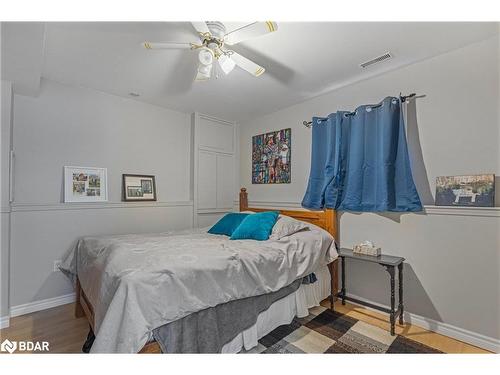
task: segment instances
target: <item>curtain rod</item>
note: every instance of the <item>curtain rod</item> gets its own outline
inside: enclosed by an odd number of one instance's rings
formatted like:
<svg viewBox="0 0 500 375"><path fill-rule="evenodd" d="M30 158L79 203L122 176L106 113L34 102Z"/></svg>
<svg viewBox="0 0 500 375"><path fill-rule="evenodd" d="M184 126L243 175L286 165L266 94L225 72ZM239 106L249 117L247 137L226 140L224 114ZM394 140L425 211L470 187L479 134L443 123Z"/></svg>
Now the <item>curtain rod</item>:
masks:
<svg viewBox="0 0 500 375"><path fill-rule="evenodd" d="M412 93L408 95L402 95L400 94L401 101L404 102L410 99L414 98L414 99L418 98L422 98L426 96L424 95L419 95L418 97L416 93ZM303 121L303 125L308 128L311 128L312 126L312 121Z"/></svg>

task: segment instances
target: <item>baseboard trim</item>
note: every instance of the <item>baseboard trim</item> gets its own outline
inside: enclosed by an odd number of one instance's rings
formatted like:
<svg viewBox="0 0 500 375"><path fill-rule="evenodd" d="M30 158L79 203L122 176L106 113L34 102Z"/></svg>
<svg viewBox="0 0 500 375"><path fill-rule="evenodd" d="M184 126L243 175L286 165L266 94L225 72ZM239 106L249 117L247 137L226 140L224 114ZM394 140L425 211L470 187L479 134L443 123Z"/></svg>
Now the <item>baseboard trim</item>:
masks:
<svg viewBox="0 0 500 375"><path fill-rule="evenodd" d="M412 324L426 329L455 339L490 351L496 353L500 353L500 339L497 339L474 332L470 331L442 322L437 321L414 314L408 314L405 319Z"/></svg>
<svg viewBox="0 0 500 375"><path fill-rule="evenodd" d="M425 329L478 347L495 353L500 353L500 339L497 339L474 332L442 322L411 313L405 311L404 316L404 321ZM359 300L368 302L381 307L387 308L389 306L374 302L362 297L348 293L347 295ZM360 306L369 310L384 314L384 313L369 307L363 306L350 301L349 303Z"/></svg>
<svg viewBox="0 0 500 375"><path fill-rule="evenodd" d="M55 307L66 304L72 303L76 300L75 293L70 293L72 294L68 294L52 298L36 301L16 306L11 307L10 312L10 317L14 317L31 313Z"/></svg>
<svg viewBox="0 0 500 375"><path fill-rule="evenodd" d="M0 317L0 329L8 328L10 325L10 317L8 316L2 316L4 317Z"/></svg>

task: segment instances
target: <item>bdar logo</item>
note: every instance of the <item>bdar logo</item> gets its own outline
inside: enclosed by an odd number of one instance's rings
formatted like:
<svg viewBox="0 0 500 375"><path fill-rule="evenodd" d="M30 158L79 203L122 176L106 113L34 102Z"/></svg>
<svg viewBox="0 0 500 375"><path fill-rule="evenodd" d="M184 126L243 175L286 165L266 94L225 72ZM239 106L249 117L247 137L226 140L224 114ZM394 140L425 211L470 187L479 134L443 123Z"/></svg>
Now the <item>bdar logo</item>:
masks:
<svg viewBox="0 0 500 375"><path fill-rule="evenodd" d="M46 341L38 342L40 341L11 341L7 339L0 344L0 352L7 352L12 353L16 350L20 352L37 352L44 351L49 352L49 343Z"/></svg>
<svg viewBox="0 0 500 375"><path fill-rule="evenodd" d="M17 342L11 342L10 340L6 339L0 345L0 351L4 352L8 352L12 354L16 349L17 347Z"/></svg>

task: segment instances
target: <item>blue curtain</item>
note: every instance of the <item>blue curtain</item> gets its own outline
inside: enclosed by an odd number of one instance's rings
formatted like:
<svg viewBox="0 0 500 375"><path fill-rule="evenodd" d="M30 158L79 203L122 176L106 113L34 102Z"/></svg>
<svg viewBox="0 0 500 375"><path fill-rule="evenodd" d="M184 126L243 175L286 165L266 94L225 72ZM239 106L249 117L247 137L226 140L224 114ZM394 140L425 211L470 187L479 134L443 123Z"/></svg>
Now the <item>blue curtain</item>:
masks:
<svg viewBox="0 0 500 375"><path fill-rule="evenodd" d="M326 208L348 211L375 212L392 211L401 212L422 211L422 205L412 177L407 147L404 122L400 99L388 96L379 105L366 105L358 107L355 112L338 111L329 115L326 119L315 117L312 122L312 147L311 170L307 189L302 202L302 207L319 210Z"/></svg>

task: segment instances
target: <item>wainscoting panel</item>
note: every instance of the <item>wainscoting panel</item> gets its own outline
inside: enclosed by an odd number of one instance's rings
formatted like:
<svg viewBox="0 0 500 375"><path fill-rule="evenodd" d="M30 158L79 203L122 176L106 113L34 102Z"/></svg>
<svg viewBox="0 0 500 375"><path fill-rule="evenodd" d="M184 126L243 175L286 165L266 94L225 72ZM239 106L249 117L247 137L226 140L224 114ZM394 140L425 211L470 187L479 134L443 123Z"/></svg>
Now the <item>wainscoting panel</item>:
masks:
<svg viewBox="0 0 500 375"><path fill-rule="evenodd" d="M46 209L41 210L39 206L30 209L24 205L23 210L16 210L20 207L14 207L11 216L11 265L10 306L21 306L34 302L59 297L74 292L69 281L60 271L54 271L54 262L61 259L76 244L79 237L87 235L94 235L161 232L192 227L192 202L177 202L170 204L165 202L150 206L139 206L132 204L128 207L119 203L119 208L111 207L97 207L93 209L54 209L55 205L43 205Z"/></svg>

